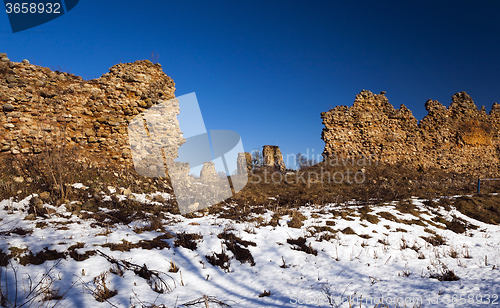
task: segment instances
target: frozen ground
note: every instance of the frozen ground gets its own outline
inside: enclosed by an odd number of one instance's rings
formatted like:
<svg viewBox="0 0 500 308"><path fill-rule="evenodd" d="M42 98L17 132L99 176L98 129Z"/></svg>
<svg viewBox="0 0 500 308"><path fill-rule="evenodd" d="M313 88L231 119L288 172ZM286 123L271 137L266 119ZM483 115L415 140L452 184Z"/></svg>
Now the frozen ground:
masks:
<svg viewBox="0 0 500 308"><path fill-rule="evenodd" d="M255 216L255 221L241 223L208 215L189 219L179 215L166 214L161 224L174 237L159 239L169 244L170 248L132 248L140 241L149 241L165 233L154 231L136 232L147 221L135 221L130 224L108 225L73 215L62 205L47 217L25 220L32 195L18 202L3 199L0 203L0 249L5 253L19 253L7 267L2 267L1 286L5 304L14 306L17 292L17 306L27 300L33 299L31 307L152 307L156 306L176 307L219 307L217 301L236 307L376 307L420 307L500 307L500 226L482 223L464 216L457 211L436 207L431 208L418 199L409 200L419 209L418 214L398 211L395 203L370 207L369 216L362 215L360 206L354 204L304 207L298 211L306 218L300 228L289 227L291 215L281 215L276 226L269 225L274 212L269 211ZM50 260L38 265L19 265L19 258L31 251L38 259L44 250L65 253L65 258ZM220 233L236 235L241 241L235 245L250 252L254 262L238 262ZM460 234L446 229L437 217L451 221L453 216L477 227ZM194 250L179 246L175 247L175 241L183 234L199 234ZM210 264L207 257L224 252L229 258L229 271ZM80 262L68 255L72 245L77 256L83 256L86 251L101 251ZM114 291L118 292L101 303L95 299ZM301 248L292 241L302 237L307 240ZM146 195L134 195L135 199L151 203ZM144 265L158 275L148 278ZM41 294L35 298L36 292L29 294L30 286ZM44 296L52 296L52 300L40 301ZM419 220L420 224L409 224L410 220ZM100 209L110 215L114 212Z"/></svg>

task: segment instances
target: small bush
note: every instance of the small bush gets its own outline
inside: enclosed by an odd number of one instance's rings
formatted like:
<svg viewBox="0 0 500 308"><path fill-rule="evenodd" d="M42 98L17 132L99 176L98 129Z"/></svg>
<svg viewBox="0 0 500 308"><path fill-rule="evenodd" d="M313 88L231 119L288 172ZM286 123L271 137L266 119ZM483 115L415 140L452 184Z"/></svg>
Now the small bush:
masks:
<svg viewBox="0 0 500 308"><path fill-rule="evenodd" d="M119 293L115 290L111 290L108 286L106 280L108 272L104 272L94 278L93 281L95 288L91 293L98 302L104 302L108 299L114 296Z"/></svg>

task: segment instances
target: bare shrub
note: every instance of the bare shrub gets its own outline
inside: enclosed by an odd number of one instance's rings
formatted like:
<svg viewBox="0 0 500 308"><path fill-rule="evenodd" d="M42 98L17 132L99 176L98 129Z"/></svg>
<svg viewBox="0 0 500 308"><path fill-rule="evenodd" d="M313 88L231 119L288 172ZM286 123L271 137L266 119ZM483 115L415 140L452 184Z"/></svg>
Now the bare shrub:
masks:
<svg viewBox="0 0 500 308"><path fill-rule="evenodd" d="M24 277L19 277L17 268L10 261L7 267L0 267L0 306L13 308L28 307L47 307L54 308L60 306L60 302L66 294L75 284L74 282L63 294L59 288L54 287L55 280L53 272L61 260L57 261L42 274L41 277L32 277L28 274ZM28 283L21 285L21 281L24 281ZM25 291L21 295L21 288Z"/></svg>

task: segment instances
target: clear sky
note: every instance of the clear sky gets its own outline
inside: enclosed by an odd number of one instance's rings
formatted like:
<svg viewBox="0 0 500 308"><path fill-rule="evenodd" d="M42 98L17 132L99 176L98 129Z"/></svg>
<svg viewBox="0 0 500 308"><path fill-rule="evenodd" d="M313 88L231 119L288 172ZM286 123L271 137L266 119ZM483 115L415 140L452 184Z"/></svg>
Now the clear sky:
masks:
<svg viewBox="0 0 500 308"><path fill-rule="evenodd" d="M500 0L460 1L347 1L320 0L298 1L183 1L151 0L142 1L80 0L79 4L65 15L41 26L13 34L6 13L0 14L0 52L6 52L12 61L27 59L32 63L66 71L90 79L100 77L114 64L152 58L152 51L157 55L164 72L176 81L176 96L196 92L207 129L229 129L241 134L245 150L250 151L266 144L279 145L285 155L299 152L320 154L324 146L321 136L322 125L320 113L339 105L352 105L356 94L364 88L375 93L386 91L390 102L397 108L404 103L419 120L426 115L424 104L427 99L435 99L448 106L454 93L464 91L471 95L478 106L485 105L488 111L494 102L500 102Z"/></svg>

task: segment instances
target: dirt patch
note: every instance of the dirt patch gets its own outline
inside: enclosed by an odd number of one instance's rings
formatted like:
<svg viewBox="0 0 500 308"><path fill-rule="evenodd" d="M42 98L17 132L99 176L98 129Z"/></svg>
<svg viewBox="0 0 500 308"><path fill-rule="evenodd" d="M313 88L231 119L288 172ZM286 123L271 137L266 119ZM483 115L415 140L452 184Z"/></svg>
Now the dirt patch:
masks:
<svg viewBox="0 0 500 308"><path fill-rule="evenodd" d="M372 212L372 209L368 206L363 206L360 210L359 208L360 215L360 219L361 221L365 220L373 224L376 224L381 220L376 216L368 213Z"/></svg>
<svg viewBox="0 0 500 308"><path fill-rule="evenodd" d="M456 233L464 233L469 229L475 230L479 227L468 222L462 219L455 216L452 216L452 221L446 221L446 225L447 229L452 231Z"/></svg>
<svg viewBox="0 0 500 308"><path fill-rule="evenodd" d="M312 228L316 231L313 233L327 232L336 233L336 231L329 226L312 226Z"/></svg>
<svg viewBox="0 0 500 308"><path fill-rule="evenodd" d="M288 226L292 228L301 228L303 225L303 221L307 219L304 215L297 211L292 211L292 215L291 213L292 219L288 222Z"/></svg>
<svg viewBox="0 0 500 308"><path fill-rule="evenodd" d="M373 224L377 224L380 220L377 216L370 214L366 213L368 214L362 214L360 217L361 220L365 220Z"/></svg>
<svg viewBox="0 0 500 308"><path fill-rule="evenodd" d="M328 226L335 226L336 225L335 221L331 220L328 220L324 223Z"/></svg>
<svg viewBox="0 0 500 308"><path fill-rule="evenodd" d="M392 214L391 213L382 211L383 212L378 212L377 215L387 220L397 222L399 223L400 221L397 217Z"/></svg>
<svg viewBox="0 0 500 308"><path fill-rule="evenodd" d="M410 214L418 218L420 217L420 210L410 201L406 200L402 200L402 201L396 203L396 210L397 210L402 213L405 213Z"/></svg>

